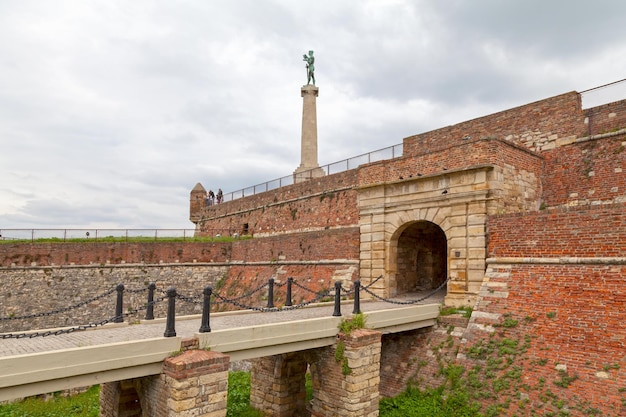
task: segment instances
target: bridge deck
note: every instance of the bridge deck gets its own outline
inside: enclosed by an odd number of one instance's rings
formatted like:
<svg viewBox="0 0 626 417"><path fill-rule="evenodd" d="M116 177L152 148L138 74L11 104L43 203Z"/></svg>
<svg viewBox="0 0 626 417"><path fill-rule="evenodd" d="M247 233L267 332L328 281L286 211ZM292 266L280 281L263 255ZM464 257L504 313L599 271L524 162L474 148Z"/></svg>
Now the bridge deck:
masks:
<svg viewBox="0 0 626 417"><path fill-rule="evenodd" d="M0 344L0 401L76 387L161 373L161 361L179 349L182 338L199 337L201 348L209 348L231 355L232 361L329 345L333 343L340 317L332 317L333 304L294 310L262 313L247 311L211 314L211 333L198 333L201 322L201 316L177 317L176 324L177 337L164 338L165 320L144 321L140 325L114 324L95 329L54 336L3 340ZM367 326L388 333L430 326L435 323L443 293L413 306L374 301L362 302L361 309L367 318ZM342 304L343 317L350 316L353 307L351 303Z"/></svg>

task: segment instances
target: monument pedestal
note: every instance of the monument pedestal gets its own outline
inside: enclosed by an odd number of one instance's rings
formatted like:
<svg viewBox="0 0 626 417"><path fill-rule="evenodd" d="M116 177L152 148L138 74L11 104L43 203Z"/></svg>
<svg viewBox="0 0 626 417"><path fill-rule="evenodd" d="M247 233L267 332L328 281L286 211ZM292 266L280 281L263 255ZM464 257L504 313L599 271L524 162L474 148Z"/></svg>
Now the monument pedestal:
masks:
<svg viewBox="0 0 626 417"><path fill-rule="evenodd" d="M325 175L324 170L319 167L317 159L317 128L316 105L316 99L318 95L319 88L313 85L306 85L301 88L301 95L303 99L302 127L301 146L301 164L294 172L294 182L296 183L323 176Z"/></svg>

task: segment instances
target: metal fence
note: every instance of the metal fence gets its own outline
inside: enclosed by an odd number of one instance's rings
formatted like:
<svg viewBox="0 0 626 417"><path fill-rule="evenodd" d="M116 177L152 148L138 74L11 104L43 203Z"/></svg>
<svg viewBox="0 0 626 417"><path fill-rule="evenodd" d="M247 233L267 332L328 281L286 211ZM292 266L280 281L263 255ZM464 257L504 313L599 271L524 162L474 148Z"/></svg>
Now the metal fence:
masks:
<svg viewBox="0 0 626 417"><path fill-rule="evenodd" d="M617 81L589 89L580 92L582 103L582 108L585 109L617 101L622 100L626 97L626 79Z"/></svg>
<svg viewBox="0 0 626 417"><path fill-rule="evenodd" d="M398 144L392 146L367 153L319 167L308 171L301 172L269 181L232 192L224 194L223 201L230 201L268 191L273 190L285 186L294 184L296 176L299 179L308 179L316 177L317 172L322 169L326 175L334 174L357 168L360 165L387 159L391 159L402 156L403 148L403 144Z"/></svg>
<svg viewBox="0 0 626 417"><path fill-rule="evenodd" d="M194 239L195 229L88 229L82 228L80 229L0 229L0 240L30 241L41 240L54 240L63 241L80 239L93 241L112 240L122 241L135 240L153 240L169 238L172 239L189 240Z"/></svg>

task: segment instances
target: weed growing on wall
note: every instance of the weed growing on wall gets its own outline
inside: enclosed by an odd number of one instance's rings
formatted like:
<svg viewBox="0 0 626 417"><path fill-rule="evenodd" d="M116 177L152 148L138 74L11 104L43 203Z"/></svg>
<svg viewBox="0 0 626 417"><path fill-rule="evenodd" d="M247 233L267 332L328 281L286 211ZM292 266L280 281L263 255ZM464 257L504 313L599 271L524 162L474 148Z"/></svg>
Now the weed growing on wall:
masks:
<svg viewBox="0 0 626 417"><path fill-rule="evenodd" d="M422 388L425 380L433 380L427 366L419 367L406 392L395 398L383 399L380 404L380 417L411 416L444 416L485 417L508 416L514 417L539 416L565 417L572 416L620 416L620 407L626 407L626 387L615 395L621 398L621 404L614 405L615 413L604 414L592 407L584 397L580 396L577 385L578 375L543 357L536 357L544 352L543 346L533 346L536 342L531 334L533 321L508 313L503 316L501 321L493 326L495 331L486 337L462 344L448 336L444 341L440 336L431 340L430 348L438 367L439 385L429 388ZM619 363L608 363L598 369L607 372L617 372L621 369Z"/></svg>
<svg viewBox="0 0 626 417"><path fill-rule="evenodd" d="M364 314L360 313L353 315L351 319L342 319L338 327L341 333L348 335L355 330L365 328L366 318ZM350 375L352 371L349 366L348 359L344 354L345 352L345 346L343 341L339 338L335 352L335 360L341 363L342 367L342 375Z"/></svg>

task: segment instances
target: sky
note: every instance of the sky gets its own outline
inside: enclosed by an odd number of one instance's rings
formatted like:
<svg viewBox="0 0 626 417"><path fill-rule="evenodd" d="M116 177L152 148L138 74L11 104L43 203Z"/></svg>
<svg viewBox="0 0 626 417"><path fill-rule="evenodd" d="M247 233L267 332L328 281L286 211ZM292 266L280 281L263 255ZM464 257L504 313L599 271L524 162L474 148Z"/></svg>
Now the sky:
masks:
<svg viewBox="0 0 626 417"><path fill-rule="evenodd" d="M403 138L571 91L582 91L626 78L626 2L615 0L580 1L576 0L319 0L315 2L288 0L0 0L0 234L7 229L89 228L194 229L189 217L189 192L199 182L208 190L231 192L292 174L300 163L302 100L300 90L307 80L303 54L314 49L317 87L318 161L321 166L401 143ZM625 82L583 95L583 104L626 98ZM616 99L601 98L605 91L618 92Z"/></svg>

